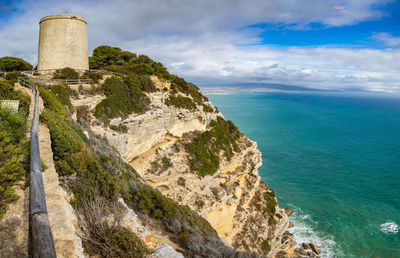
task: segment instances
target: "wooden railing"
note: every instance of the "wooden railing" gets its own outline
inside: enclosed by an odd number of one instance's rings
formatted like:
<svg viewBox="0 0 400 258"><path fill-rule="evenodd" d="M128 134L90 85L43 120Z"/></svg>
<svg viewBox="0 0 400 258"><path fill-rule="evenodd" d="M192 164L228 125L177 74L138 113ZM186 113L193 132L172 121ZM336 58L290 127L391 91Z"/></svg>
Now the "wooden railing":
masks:
<svg viewBox="0 0 400 258"><path fill-rule="evenodd" d="M39 116L39 92L36 85L25 79L20 77L18 81L21 85L31 89L35 96L35 101L34 112L32 122L32 126L30 134L30 182L29 213L29 256L34 258L39 257L43 257L56 258L56 253L54 243L48 217L45 195L43 181L38 138Z"/></svg>

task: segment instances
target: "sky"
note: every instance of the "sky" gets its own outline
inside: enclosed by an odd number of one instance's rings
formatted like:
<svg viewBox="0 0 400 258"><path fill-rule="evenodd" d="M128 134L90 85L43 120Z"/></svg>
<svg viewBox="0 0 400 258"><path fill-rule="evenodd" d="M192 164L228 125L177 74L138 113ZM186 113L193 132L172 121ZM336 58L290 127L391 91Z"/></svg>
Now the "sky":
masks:
<svg viewBox="0 0 400 258"><path fill-rule="evenodd" d="M98 45L111 45L140 54L144 54L164 64L170 71L200 86L213 86L242 83L277 83L325 89L360 89L379 92L400 93L400 3L392 0L184 0L116 0L112 1L98 0L42 0L38 1L20 0L0 0L0 56L18 56L36 65L40 17L60 13L72 13L86 18L88 22L89 53Z"/></svg>

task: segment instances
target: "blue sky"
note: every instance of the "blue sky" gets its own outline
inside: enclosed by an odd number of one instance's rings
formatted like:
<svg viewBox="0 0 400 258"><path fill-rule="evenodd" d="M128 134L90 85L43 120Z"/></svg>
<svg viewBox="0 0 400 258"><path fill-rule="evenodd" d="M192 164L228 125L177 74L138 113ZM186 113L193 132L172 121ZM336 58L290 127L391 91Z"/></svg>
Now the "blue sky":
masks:
<svg viewBox="0 0 400 258"><path fill-rule="evenodd" d="M333 89L358 88L375 91L400 92L400 5L398 1L386 0L282 0L278 1L266 0L134 0L117 0L113 1L99 0L69 0L13 1L0 1L0 56L10 55L22 57L35 64L37 58L37 52L39 21L42 16L58 13L73 13L85 17L88 21L89 51L99 45L108 44L138 53L146 54L155 59L164 63L170 70L200 85L215 85L231 83L250 82L282 83L309 87Z"/></svg>

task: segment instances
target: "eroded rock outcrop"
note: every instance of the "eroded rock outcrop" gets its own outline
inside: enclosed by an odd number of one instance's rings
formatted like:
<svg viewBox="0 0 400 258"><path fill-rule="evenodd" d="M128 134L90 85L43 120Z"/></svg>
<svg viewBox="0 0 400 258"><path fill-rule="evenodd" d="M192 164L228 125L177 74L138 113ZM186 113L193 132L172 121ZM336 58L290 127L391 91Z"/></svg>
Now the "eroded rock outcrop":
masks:
<svg viewBox="0 0 400 258"><path fill-rule="evenodd" d="M198 211L217 231L219 236L238 249L255 251L261 254L272 256L278 252L290 255L293 251L295 242L293 236L287 230L291 224L284 209L280 209L277 205L274 192L260 179L257 168L262 165L261 155L256 143L244 136L240 136L238 143L239 149L229 161L221 153L219 169L215 174L202 177L190 169L190 156L185 149L186 144L194 139L198 133L206 131L211 121L223 116L215 107L213 112L204 112L202 106L198 106L197 110L189 110L166 105L165 102L169 95L170 84L152 75L153 83L160 89L165 89L152 93L147 93L151 101L148 111L140 115L132 114L124 119L120 118L111 119L109 126L95 119L93 115L95 106L105 96L99 95L82 95L71 101L76 108L83 105L87 106L90 111L84 122L96 137L106 140L120 155L127 162L139 173L144 180L167 196ZM126 132L120 132L110 129L110 126L121 126L127 128ZM206 100L205 104L212 105Z"/></svg>

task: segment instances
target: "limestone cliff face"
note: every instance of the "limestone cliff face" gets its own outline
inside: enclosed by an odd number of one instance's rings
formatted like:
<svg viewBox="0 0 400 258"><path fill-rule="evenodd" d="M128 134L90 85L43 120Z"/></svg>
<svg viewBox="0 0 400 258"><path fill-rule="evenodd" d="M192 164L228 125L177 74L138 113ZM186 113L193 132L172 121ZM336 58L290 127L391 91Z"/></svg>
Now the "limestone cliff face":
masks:
<svg viewBox="0 0 400 258"><path fill-rule="evenodd" d="M220 168L214 175L202 177L190 169L188 154L185 150L185 144L193 140L196 134L206 130L211 121L222 115L214 107L214 112L204 112L200 105L195 111L167 106L164 101L168 98L168 91L159 91L155 93L147 93L151 100L151 107L146 113L139 115L132 114L125 119L118 118L111 120L110 125L124 125L127 129L126 133L114 131L93 117L94 107L105 97L101 95L83 95L72 101L75 107L86 105L91 112L88 124L90 129L96 136L105 139L147 182L167 196L198 211L217 231L220 237L233 246L239 249L256 251L261 254L272 256L279 252L291 253L295 244L293 236L287 231L289 224L288 218L284 211L277 206L274 193L259 177L257 168L262 164L261 155L256 143L242 135L238 142L240 150L228 161L221 154L220 161ZM154 83L159 89L169 89L169 83L159 80L156 76L151 76Z"/></svg>

